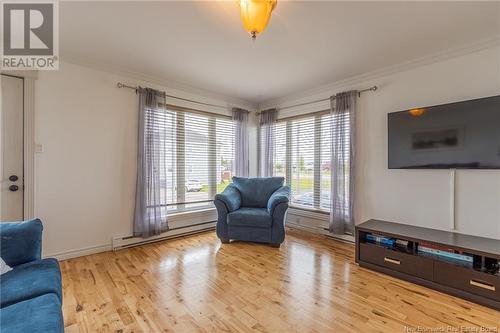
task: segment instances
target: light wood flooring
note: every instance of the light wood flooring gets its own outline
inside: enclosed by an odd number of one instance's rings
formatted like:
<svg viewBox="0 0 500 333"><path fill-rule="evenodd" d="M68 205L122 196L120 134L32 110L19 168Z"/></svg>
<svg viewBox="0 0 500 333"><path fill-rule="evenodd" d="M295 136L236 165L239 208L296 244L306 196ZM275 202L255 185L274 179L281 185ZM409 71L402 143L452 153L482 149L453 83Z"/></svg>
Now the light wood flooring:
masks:
<svg viewBox="0 0 500 333"><path fill-rule="evenodd" d="M213 231L119 251L98 254L62 261L61 266L63 277L63 308L66 332L345 332L410 332L417 329L442 329L447 332L481 326L500 331L500 312L457 298L358 267L354 262L354 246L297 230L287 230L287 239L279 249L264 245L245 243L221 244Z"/></svg>

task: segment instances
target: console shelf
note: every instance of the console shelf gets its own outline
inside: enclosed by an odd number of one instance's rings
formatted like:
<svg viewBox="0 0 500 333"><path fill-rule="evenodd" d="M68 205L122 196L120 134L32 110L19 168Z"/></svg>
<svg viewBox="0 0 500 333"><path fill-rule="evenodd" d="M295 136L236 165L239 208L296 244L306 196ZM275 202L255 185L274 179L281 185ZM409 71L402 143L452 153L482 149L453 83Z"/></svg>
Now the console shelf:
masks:
<svg viewBox="0 0 500 333"><path fill-rule="evenodd" d="M495 309L500 310L500 273L497 266L500 261L500 240L491 239L425 228L378 220L371 220L356 226L356 261L360 266L374 270L466 299ZM442 256L425 253L419 250L421 245L443 247L466 255L469 261L459 260ZM405 244L404 247L392 244L378 244L373 242L371 236L381 237Z"/></svg>

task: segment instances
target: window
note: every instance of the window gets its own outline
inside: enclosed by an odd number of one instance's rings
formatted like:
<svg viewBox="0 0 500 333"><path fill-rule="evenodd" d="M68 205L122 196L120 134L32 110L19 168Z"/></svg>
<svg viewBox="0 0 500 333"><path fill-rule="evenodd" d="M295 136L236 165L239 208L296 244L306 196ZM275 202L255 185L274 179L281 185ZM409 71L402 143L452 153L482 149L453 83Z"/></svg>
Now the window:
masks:
<svg viewBox="0 0 500 333"><path fill-rule="evenodd" d="M299 119L294 121L290 121L289 125L291 150L289 159L291 163L291 173L288 182L291 186L292 190L292 203L313 208L315 206L314 197L314 178L315 128L315 120L313 116L307 118Z"/></svg>
<svg viewBox="0 0 500 333"><path fill-rule="evenodd" d="M332 140L331 125L332 117L328 111L305 116L281 120L275 124L274 165L274 175L285 177L287 184L291 186L292 192L291 205L297 208L304 208L329 211L331 206L330 198L331 178L331 146Z"/></svg>
<svg viewBox="0 0 500 333"><path fill-rule="evenodd" d="M168 121L162 138L165 153L163 161L165 168L161 175L162 195L166 196L167 212L176 212L204 208L212 206L212 200L216 193L221 193L231 180L233 170L234 148L234 128L232 120L228 117L221 116L171 107L167 107Z"/></svg>
<svg viewBox="0 0 500 333"><path fill-rule="evenodd" d="M331 131L331 124L332 118L331 114L321 115L320 143L320 163L319 167L320 177L320 191L321 195L320 204L320 209L330 210L331 206L330 194L331 188L331 146L332 142Z"/></svg>
<svg viewBox="0 0 500 333"><path fill-rule="evenodd" d="M287 164L286 153L286 122L281 122L276 124L275 148L274 165L274 170L273 174L276 176L286 177Z"/></svg>

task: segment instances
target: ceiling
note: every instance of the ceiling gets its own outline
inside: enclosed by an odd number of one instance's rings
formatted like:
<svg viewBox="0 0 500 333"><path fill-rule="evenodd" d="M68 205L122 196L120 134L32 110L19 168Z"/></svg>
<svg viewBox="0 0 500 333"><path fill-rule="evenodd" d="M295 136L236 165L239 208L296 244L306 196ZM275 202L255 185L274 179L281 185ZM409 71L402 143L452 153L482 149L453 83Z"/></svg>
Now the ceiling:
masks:
<svg viewBox="0 0 500 333"><path fill-rule="evenodd" d="M239 8L236 1L118 2L71 2L60 2L60 49L62 57L78 57L155 77L256 103L309 89L371 71L500 35L500 2L315 2L279 1L266 31L253 42L243 29L239 17Z"/></svg>

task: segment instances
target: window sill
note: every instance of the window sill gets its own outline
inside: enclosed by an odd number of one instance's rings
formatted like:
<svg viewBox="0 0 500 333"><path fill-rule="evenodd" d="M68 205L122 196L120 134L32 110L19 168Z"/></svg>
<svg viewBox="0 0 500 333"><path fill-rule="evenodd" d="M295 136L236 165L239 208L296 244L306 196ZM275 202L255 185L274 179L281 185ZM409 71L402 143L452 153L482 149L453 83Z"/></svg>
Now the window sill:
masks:
<svg viewBox="0 0 500 333"><path fill-rule="evenodd" d="M167 211L167 215L168 217L187 216L194 214L204 213L207 212L209 213L214 212L216 211L215 207L205 207L198 209L194 209L179 211L175 211L168 213Z"/></svg>
<svg viewBox="0 0 500 333"><path fill-rule="evenodd" d="M304 207L303 206L289 205L289 208L297 210L300 210L308 212L317 213L325 215L329 215L330 213L330 211L320 209Z"/></svg>

